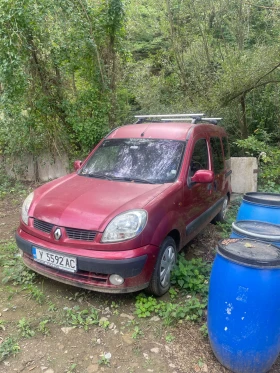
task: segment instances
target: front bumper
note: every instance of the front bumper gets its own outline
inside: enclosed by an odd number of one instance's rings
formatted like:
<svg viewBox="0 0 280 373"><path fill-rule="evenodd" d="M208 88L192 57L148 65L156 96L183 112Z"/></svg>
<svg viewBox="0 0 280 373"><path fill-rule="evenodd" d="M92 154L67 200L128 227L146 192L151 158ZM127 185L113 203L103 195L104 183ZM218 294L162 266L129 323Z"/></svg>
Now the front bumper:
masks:
<svg viewBox="0 0 280 373"><path fill-rule="evenodd" d="M115 293L125 293L132 292L146 288L148 286L155 264L159 249L157 246L149 245L132 250L118 251L73 250L73 248L62 247L58 245L43 240L29 234L19 228L16 234L16 239L17 245L23 252L23 260L26 266L40 274L60 282L83 288L102 292ZM33 246L47 250L55 253L68 254L77 258L77 272L73 273L50 267L34 261L32 254L32 248ZM113 285L108 281L111 274L117 274L121 276L125 279L123 284L119 286Z"/></svg>

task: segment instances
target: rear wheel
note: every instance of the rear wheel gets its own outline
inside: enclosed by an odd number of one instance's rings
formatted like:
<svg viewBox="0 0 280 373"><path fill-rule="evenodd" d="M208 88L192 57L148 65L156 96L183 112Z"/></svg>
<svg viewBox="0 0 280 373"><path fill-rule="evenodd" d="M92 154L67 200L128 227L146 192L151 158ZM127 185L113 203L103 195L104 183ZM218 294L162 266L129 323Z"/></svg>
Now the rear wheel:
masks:
<svg viewBox="0 0 280 373"><path fill-rule="evenodd" d="M227 196L226 196L223 201L223 203L222 207L220 211L215 217L212 222L214 223L221 222L221 223L225 222L227 210L228 210L228 204L229 200Z"/></svg>
<svg viewBox="0 0 280 373"><path fill-rule="evenodd" d="M156 296L161 296L169 290L170 286L170 282L171 272L174 267L176 262L177 252L176 244L173 238L168 236L165 239L161 245L156 264L150 283L147 289L148 292Z"/></svg>

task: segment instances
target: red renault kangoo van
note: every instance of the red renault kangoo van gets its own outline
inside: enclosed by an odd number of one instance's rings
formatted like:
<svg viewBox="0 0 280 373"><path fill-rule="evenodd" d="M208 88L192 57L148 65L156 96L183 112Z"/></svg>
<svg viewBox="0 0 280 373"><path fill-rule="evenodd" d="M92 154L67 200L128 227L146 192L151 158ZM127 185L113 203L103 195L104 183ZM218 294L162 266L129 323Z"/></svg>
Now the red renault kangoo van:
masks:
<svg viewBox="0 0 280 373"><path fill-rule="evenodd" d="M150 293L159 296L165 293L170 287L170 273L175 264L177 253L212 220L220 221L224 219L231 192L229 158L226 130L216 124L216 119L203 118L203 114L176 114L178 115L139 116L137 123L117 128L109 133L94 149L84 162L75 161L75 172L48 183L35 190L24 201L20 223L16 236L17 244L21 251L24 262L28 267L41 274L58 281L83 288L104 292L119 293L131 292L146 288Z"/></svg>

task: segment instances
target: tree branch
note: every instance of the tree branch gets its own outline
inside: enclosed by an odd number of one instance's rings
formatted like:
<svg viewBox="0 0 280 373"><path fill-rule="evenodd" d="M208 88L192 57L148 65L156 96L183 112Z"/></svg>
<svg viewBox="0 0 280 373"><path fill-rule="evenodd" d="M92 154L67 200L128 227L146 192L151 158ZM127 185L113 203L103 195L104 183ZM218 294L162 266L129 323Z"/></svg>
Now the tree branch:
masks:
<svg viewBox="0 0 280 373"><path fill-rule="evenodd" d="M245 94L245 95L251 91L256 88L258 88L265 85L275 83L275 84L280 83L280 80L271 80L269 81L263 82L259 84L257 84L247 89L243 90L236 94L232 97L226 101L228 103L241 96Z"/></svg>
<svg viewBox="0 0 280 373"><path fill-rule="evenodd" d="M105 82L103 73L102 69L100 56L99 53L96 42L95 41L93 30L90 18L89 17L86 9L82 1L83 0L77 0L81 6L84 13L86 17L89 24L90 32L91 37L93 42L96 47L95 47L98 64L101 76L101 77L103 88L105 88Z"/></svg>

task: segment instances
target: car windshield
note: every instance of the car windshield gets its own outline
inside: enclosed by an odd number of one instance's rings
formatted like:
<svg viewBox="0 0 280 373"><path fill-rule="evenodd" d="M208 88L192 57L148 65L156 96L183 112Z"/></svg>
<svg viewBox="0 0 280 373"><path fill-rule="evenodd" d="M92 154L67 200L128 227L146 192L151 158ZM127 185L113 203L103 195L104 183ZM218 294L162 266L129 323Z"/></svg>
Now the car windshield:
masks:
<svg viewBox="0 0 280 373"><path fill-rule="evenodd" d="M167 140L143 139L112 139L110 140L105 140L89 159L79 173L81 175L92 177L118 180L131 181L143 183L167 183L174 182L178 174L180 166L185 143L181 141Z"/></svg>

